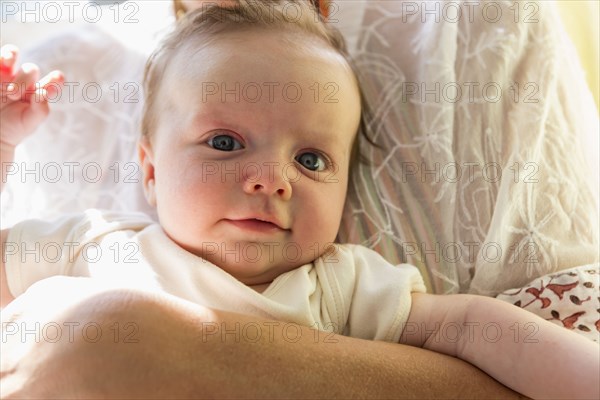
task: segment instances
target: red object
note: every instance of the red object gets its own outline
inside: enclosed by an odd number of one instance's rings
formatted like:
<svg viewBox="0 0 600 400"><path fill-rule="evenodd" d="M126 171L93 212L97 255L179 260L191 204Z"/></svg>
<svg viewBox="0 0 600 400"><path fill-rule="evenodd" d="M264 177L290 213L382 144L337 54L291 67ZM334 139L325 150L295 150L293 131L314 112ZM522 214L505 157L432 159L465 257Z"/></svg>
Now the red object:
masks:
<svg viewBox="0 0 600 400"><path fill-rule="evenodd" d="M327 19L328 15L328 4L329 0L312 0L312 1L314 5L319 11L322 16L326 19Z"/></svg>

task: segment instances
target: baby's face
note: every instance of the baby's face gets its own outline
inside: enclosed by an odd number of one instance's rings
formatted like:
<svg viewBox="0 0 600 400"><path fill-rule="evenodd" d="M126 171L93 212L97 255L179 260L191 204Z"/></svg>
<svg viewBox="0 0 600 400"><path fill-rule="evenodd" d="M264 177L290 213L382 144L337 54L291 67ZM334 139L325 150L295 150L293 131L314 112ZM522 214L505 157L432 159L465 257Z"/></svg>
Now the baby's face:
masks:
<svg viewBox="0 0 600 400"><path fill-rule="evenodd" d="M144 184L149 202L156 207L161 225L170 238L187 250L212 262L248 285L270 282L280 274L312 261L323 254L338 232L347 189L351 149L360 118L360 102L358 89L349 68L342 57L321 43L301 35L246 32L226 34L205 48L193 45L179 52L170 62L161 85L157 128L151 141L141 141L140 152L145 177ZM281 41L284 36L291 41Z"/></svg>

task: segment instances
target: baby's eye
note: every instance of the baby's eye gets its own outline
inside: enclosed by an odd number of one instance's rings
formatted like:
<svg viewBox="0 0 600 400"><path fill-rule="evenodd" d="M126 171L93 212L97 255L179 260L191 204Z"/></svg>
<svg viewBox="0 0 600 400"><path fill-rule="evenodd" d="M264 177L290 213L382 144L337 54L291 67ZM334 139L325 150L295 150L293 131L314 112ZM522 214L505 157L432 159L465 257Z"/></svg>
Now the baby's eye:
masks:
<svg viewBox="0 0 600 400"><path fill-rule="evenodd" d="M224 151L232 151L242 149L243 147L240 142L235 139L231 136L222 134L223 135L217 135L208 140L207 142L209 145L217 150Z"/></svg>
<svg viewBox="0 0 600 400"><path fill-rule="evenodd" d="M327 168L328 162L324 157L317 154L313 152L306 152L296 157L296 161L297 161L303 166L311 171L322 171Z"/></svg>

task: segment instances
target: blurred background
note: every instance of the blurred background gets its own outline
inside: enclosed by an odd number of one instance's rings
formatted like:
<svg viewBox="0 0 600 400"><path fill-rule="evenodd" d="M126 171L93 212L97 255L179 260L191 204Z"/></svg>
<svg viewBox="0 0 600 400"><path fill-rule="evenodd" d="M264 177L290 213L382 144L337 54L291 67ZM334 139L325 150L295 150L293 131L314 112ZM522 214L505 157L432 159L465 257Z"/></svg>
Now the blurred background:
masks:
<svg viewBox="0 0 600 400"><path fill-rule="evenodd" d="M593 94L597 108L600 104L599 97L599 87L600 83L599 76L599 52L600 22L599 18L600 12L600 1L596 0L589 0L583 1L579 0L557 1L561 17L566 29L574 43L576 47L586 74L587 81Z"/></svg>
<svg viewBox="0 0 600 400"><path fill-rule="evenodd" d="M171 0L132 1L116 0L89 1L85 0L42 1L38 0L0 0L0 44L12 43L23 49L62 30L93 25L102 28L128 46L136 48L143 52L154 47L156 35L162 30L169 26L174 20Z"/></svg>
<svg viewBox="0 0 600 400"><path fill-rule="evenodd" d="M145 53L153 48L157 35L173 22L172 9L172 2L168 0L126 1L121 0L69 1L9 0L0 0L0 44L12 43L24 48L60 29L87 24L95 24L102 27L129 46ZM555 2L559 10L564 26L576 47L597 107L600 103L599 74L600 0L557 0ZM337 0L346 2L351 0Z"/></svg>

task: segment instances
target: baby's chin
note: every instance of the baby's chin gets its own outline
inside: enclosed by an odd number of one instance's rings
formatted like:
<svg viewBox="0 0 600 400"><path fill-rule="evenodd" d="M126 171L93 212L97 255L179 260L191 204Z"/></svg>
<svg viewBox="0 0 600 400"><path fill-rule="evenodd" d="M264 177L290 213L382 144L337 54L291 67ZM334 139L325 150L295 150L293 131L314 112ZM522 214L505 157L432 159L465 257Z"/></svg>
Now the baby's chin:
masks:
<svg viewBox="0 0 600 400"><path fill-rule="evenodd" d="M279 276L285 273L314 262L317 258L321 258L327 262L336 262L337 245L330 242L321 246L322 250L318 253L307 255L298 259L288 259L270 260L267 256L257 260L239 260L239 263L234 260L228 260L224 263L215 262L209 259L208 260L243 283L249 286L270 283Z"/></svg>
<svg viewBox="0 0 600 400"><path fill-rule="evenodd" d="M233 241L220 236L201 243L183 243L177 240L167 232L168 236L182 248L190 253L202 258L231 275L239 281L247 285L256 285L269 283L282 274L314 262L317 258L328 257L335 252L335 242L317 242L303 243L287 240L273 240L268 242L244 241Z"/></svg>
<svg viewBox="0 0 600 400"><path fill-rule="evenodd" d="M287 272L295 269L305 264L291 263L282 262L278 263L269 262L269 260L258 260L250 262L246 261L218 263L208 260L218 267L231 275L242 283L249 286L270 283L279 276Z"/></svg>

